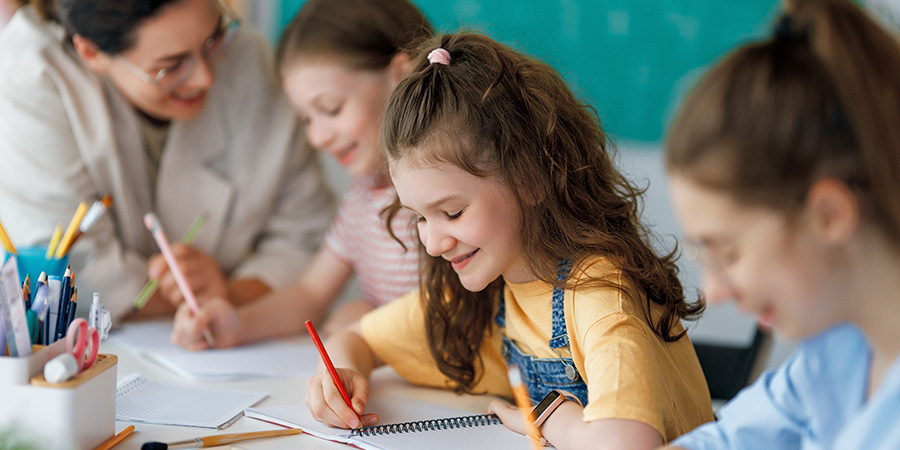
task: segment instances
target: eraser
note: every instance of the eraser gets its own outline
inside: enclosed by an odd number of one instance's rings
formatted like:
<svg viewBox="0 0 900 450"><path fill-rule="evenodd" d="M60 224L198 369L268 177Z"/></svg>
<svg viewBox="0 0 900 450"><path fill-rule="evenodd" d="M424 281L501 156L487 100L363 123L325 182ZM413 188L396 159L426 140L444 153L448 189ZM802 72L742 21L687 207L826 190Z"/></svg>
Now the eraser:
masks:
<svg viewBox="0 0 900 450"><path fill-rule="evenodd" d="M50 383L61 383L67 381L75 376L78 372L78 365L73 355L69 353L63 353L45 363L43 372L45 380Z"/></svg>

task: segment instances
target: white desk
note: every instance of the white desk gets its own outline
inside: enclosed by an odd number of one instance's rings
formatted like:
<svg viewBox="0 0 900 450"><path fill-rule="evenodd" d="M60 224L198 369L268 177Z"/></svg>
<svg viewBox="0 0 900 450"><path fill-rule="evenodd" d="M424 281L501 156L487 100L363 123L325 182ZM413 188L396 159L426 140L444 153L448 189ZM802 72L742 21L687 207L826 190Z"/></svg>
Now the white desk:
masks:
<svg viewBox="0 0 900 450"><path fill-rule="evenodd" d="M150 379L163 383L207 386L226 389L265 391L270 395L256 406L304 403L307 387L306 379L271 379L216 383L197 383L186 380L162 367L115 346L105 342L101 347L101 353L115 354L118 358L118 376L137 372ZM373 389L383 393L396 393L478 414L484 413L493 397L488 396L456 395L452 391L419 387L408 384L391 369L386 367L374 371L371 381ZM131 436L117 446L115 450L139 449L144 442L154 441L167 443L211 435L279 429L277 426L253 419L243 417L224 430L218 430L133 423L135 430ZM291 449L301 447L305 449L325 449L350 448L345 445L327 441L307 435L300 435L241 442L232 447L251 450ZM117 433L132 423L116 421Z"/></svg>

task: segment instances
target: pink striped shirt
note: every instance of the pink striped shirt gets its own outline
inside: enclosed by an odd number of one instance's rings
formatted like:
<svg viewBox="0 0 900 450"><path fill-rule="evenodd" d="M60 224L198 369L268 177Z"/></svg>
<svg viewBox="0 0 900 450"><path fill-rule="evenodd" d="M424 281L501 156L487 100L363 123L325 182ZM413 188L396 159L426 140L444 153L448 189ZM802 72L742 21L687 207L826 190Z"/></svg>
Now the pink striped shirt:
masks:
<svg viewBox="0 0 900 450"><path fill-rule="evenodd" d="M418 288L418 241L412 212L403 208L393 220L393 231L406 247L406 251L387 232L384 219L380 214L381 210L393 202L396 192L392 186L376 188L371 177L355 178L344 197L337 216L325 238L325 244L337 257L351 265L359 283L364 299L376 306L382 305Z"/></svg>

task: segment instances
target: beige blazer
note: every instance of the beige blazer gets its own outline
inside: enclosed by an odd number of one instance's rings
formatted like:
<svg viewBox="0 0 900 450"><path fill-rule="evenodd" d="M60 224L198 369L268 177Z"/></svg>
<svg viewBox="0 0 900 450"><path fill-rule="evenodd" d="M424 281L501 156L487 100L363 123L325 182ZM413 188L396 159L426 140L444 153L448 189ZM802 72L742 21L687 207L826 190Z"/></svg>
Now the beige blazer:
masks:
<svg viewBox="0 0 900 450"><path fill-rule="evenodd" d="M159 168L156 189L153 193L136 110L108 82L89 71L66 43L60 25L42 23L28 6L20 9L0 35L0 153L0 218L15 246L46 245L56 223L68 224L78 203L110 193L114 201L111 211L74 245L69 255L79 289L86 300L95 291L115 316L123 315L146 280L146 261L158 248L141 220L146 211L156 211L171 240L177 239L201 213L208 221L194 245L216 258L224 272L234 278L258 278L276 289L295 278L316 250L333 214L333 200L313 151L303 144L301 128L281 91L274 73L270 49L261 37L243 28L215 67L216 79L203 113L192 120L172 122Z"/></svg>

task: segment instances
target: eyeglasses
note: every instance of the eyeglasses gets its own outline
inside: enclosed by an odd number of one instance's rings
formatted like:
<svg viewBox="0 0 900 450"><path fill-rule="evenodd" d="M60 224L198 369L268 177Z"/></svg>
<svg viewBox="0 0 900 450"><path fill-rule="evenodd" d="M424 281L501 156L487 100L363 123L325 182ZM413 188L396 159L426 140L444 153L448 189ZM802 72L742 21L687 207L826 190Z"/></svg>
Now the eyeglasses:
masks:
<svg viewBox="0 0 900 450"><path fill-rule="evenodd" d="M722 272L733 265L753 248L780 228L784 226L786 220L785 214L779 210L774 212L745 232L736 239L715 252L709 250L705 245L686 238L684 240L686 255L691 259L697 261L707 270L711 273L717 274Z"/></svg>
<svg viewBox="0 0 900 450"><path fill-rule="evenodd" d="M154 76L120 55L116 56L115 60L120 62L128 70L146 82L155 86L164 92L171 91L188 79L197 64L197 56L192 53L177 61L173 66L159 70ZM213 36L205 42L202 51L202 56L207 61L215 60L230 43L236 34L240 22L230 11L224 3L220 1L221 18L219 27Z"/></svg>

